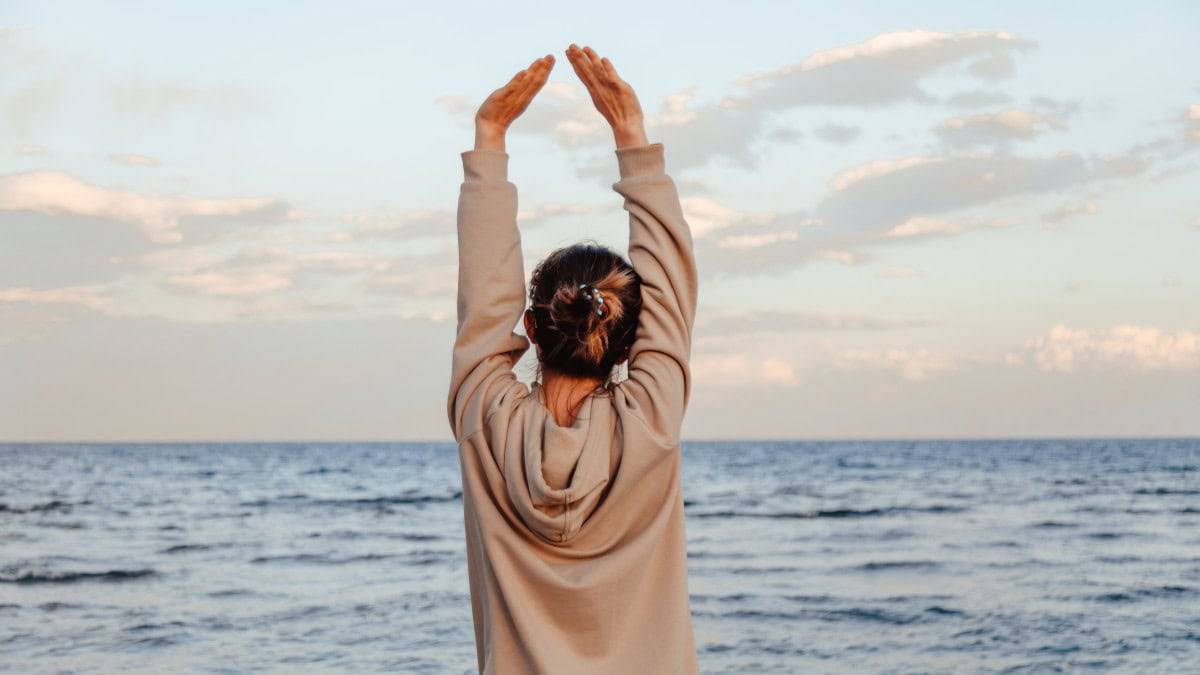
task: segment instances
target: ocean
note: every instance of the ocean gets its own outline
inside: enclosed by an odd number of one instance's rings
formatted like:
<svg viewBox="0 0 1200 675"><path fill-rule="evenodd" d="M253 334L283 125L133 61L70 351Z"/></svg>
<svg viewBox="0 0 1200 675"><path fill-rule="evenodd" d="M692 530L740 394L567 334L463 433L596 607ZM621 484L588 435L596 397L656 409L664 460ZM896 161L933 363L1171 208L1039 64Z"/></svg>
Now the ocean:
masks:
<svg viewBox="0 0 1200 675"><path fill-rule="evenodd" d="M1200 439L1140 440L1060 440L764 442L685 442L682 452L691 602L701 671L707 673L881 673L1200 672ZM464 549L460 476L455 447L448 443L301 443L293 444L0 444L0 672L366 672L473 673L476 667Z"/></svg>

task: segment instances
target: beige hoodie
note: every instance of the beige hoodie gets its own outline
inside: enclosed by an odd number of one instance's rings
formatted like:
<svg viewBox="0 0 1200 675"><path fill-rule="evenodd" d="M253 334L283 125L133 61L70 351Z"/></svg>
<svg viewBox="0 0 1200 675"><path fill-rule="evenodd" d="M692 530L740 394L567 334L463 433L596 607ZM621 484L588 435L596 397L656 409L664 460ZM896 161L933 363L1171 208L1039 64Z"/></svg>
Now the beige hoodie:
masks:
<svg viewBox="0 0 1200 675"><path fill-rule="evenodd" d="M479 669L483 673L698 673L688 595L683 501L680 484L680 428L690 391L689 353L697 295L697 278L691 237L673 180L666 174L662 143L616 149L620 180L612 185L629 213L629 260L643 280L643 304L626 380L586 399L570 427L560 427L546 407L541 386L520 383L511 368L529 347L529 340L513 331L526 305L516 186L507 179L508 153L494 149L461 152L465 176L458 205L459 272L457 336L453 351L448 413L460 457L469 581Z"/></svg>

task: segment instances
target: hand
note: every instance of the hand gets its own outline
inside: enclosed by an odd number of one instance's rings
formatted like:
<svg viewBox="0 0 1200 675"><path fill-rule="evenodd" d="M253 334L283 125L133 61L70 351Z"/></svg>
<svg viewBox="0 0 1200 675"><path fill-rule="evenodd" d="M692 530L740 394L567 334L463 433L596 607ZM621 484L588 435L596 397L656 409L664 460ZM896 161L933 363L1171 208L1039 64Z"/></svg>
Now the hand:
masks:
<svg viewBox="0 0 1200 675"><path fill-rule="evenodd" d="M476 149L487 149L504 150L504 137L509 126L526 108L545 83L555 62L554 56L549 54L532 62L530 66L518 72L507 84L493 92L481 105L475 116L476 130Z"/></svg>
<svg viewBox="0 0 1200 675"><path fill-rule="evenodd" d="M627 146L647 144L641 106L631 86L619 77L608 58L601 58L589 47L580 48L573 42L565 52L576 73L587 89L596 108L612 127L618 148Z"/></svg>

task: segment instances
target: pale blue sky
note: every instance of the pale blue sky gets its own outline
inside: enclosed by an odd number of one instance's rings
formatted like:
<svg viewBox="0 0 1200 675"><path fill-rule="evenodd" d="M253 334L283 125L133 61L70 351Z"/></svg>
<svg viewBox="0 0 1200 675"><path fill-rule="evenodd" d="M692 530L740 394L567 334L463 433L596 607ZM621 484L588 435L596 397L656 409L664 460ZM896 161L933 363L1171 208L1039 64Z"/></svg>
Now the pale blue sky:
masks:
<svg viewBox="0 0 1200 675"><path fill-rule="evenodd" d="M1200 75L1200 10L1188 2L1069 6L1034 3L638 3L543 8L535 4L295 3L7 3L0 7L0 413L0 439L446 438L444 402L454 310L453 212L474 110L486 95L539 55L553 52L559 61L545 90L509 133L510 176L518 186L527 268L549 249L589 236L623 250L626 239L611 142L561 52L571 42L594 46L635 87L695 231L703 282L693 358L697 387L684 433L690 436L810 437L1200 434Z"/></svg>

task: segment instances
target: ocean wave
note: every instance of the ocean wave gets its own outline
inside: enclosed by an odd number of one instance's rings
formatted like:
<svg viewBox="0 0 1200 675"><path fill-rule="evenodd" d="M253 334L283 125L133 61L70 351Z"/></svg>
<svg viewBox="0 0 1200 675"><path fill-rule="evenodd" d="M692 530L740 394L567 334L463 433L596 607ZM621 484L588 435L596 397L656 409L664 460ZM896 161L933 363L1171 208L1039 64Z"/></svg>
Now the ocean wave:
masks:
<svg viewBox="0 0 1200 675"><path fill-rule="evenodd" d="M0 503L0 513L21 514L39 513L60 512L69 512L74 506L89 505L93 502L86 500L78 502L68 502L60 500L52 500L47 502L39 503L23 507L12 506L5 503Z"/></svg>
<svg viewBox="0 0 1200 675"><path fill-rule="evenodd" d="M251 559L251 563L256 564L279 563L297 563L331 565L341 565L359 562L376 561L398 557L398 554L380 554L374 553L340 557L326 554L318 554L303 553L268 556L262 556Z"/></svg>
<svg viewBox="0 0 1200 675"><path fill-rule="evenodd" d="M870 572L903 569L934 569L940 567L941 563L930 560L895 560L891 561L871 561L848 568L855 571L863 571Z"/></svg>
<svg viewBox="0 0 1200 675"><path fill-rule="evenodd" d="M861 509L848 508L806 511L780 511L766 512L723 510L687 514L687 518L757 518L780 519L858 518L877 517L908 513L958 513L969 510L965 507L941 504L924 507L892 507Z"/></svg>
<svg viewBox="0 0 1200 675"><path fill-rule="evenodd" d="M462 500L462 491L456 491L449 494L425 494L390 496L367 498L312 498L305 495L284 495L271 499L263 499L241 502L239 506L250 508L263 508L283 505L290 507L299 505L319 507L354 508L384 507L394 505L413 505L418 504L452 502Z"/></svg>
<svg viewBox="0 0 1200 675"><path fill-rule="evenodd" d="M1144 599L1175 599L1200 595L1200 589L1188 586L1172 585L1163 585L1135 588L1089 596L1084 599L1107 603L1110 602L1115 603L1132 602Z"/></svg>
<svg viewBox="0 0 1200 675"><path fill-rule="evenodd" d="M174 555L240 547L245 546L256 546L260 544L242 544L234 542L220 542L211 544L199 543L189 543L173 545L162 549L158 551L159 554L170 555Z"/></svg>
<svg viewBox="0 0 1200 675"><path fill-rule="evenodd" d="M0 583L25 584L59 584L89 581L118 582L155 576L159 573L152 569L118 569L94 572L74 571L44 571L24 570L13 568L8 568L0 571Z"/></svg>
<svg viewBox="0 0 1200 675"><path fill-rule="evenodd" d="M1196 496L1200 495L1200 489L1192 488L1182 488L1158 487L1156 488L1142 488L1134 490L1132 494L1141 495L1178 496Z"/></svg>

